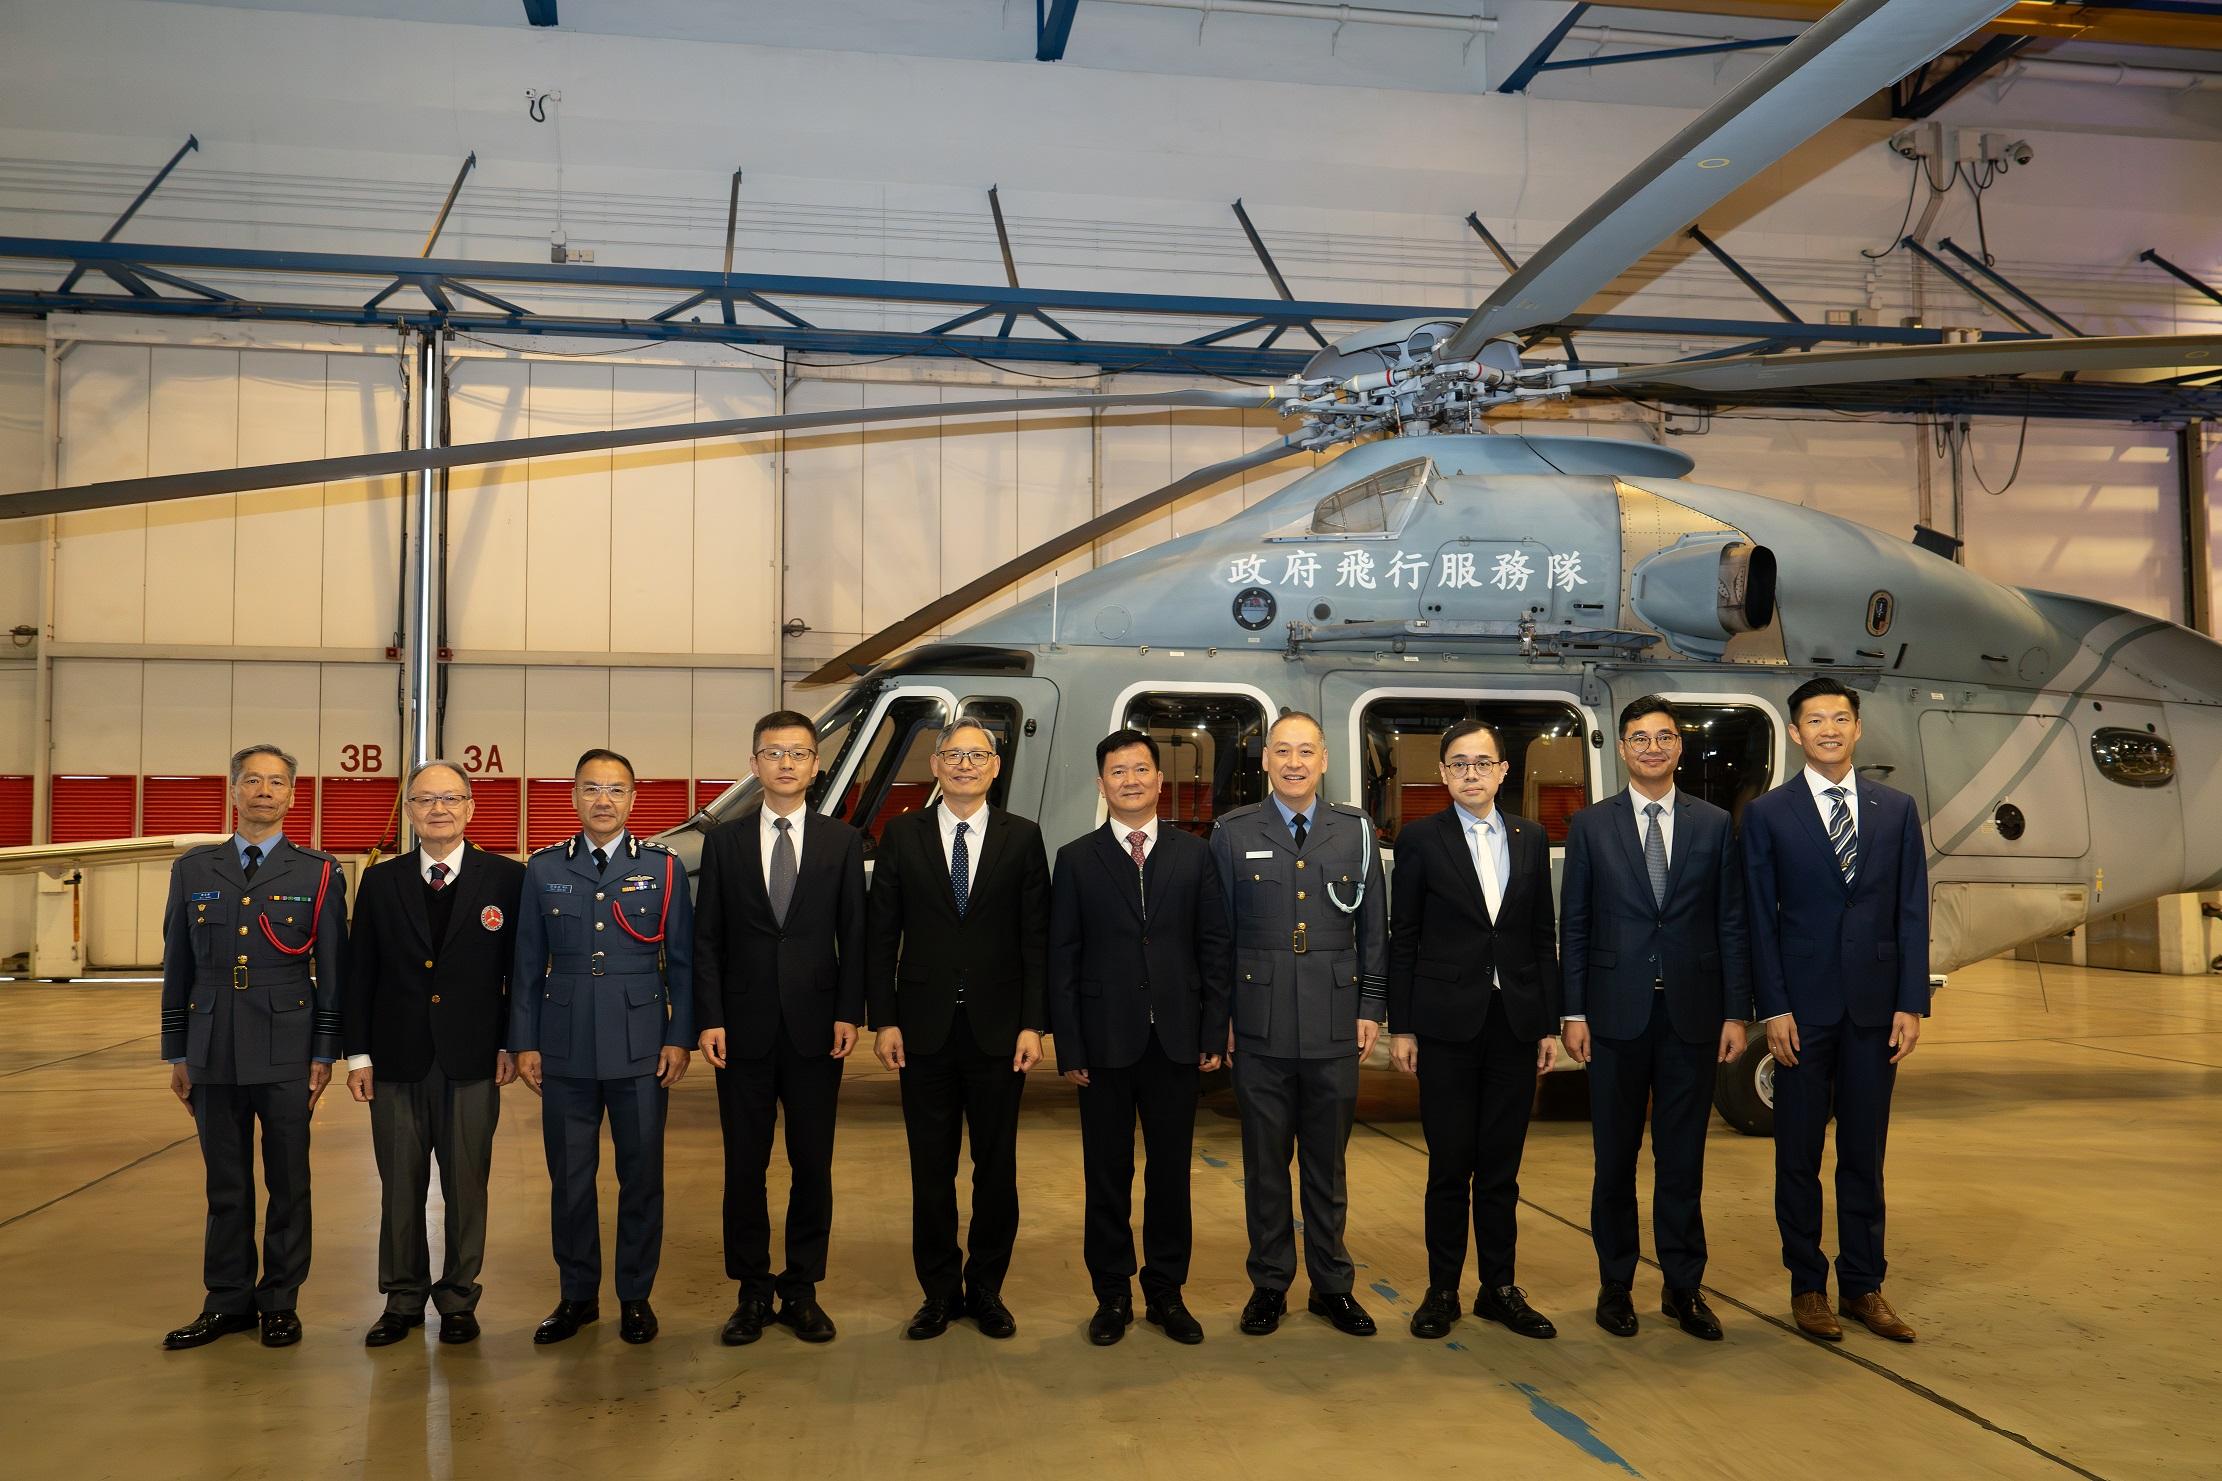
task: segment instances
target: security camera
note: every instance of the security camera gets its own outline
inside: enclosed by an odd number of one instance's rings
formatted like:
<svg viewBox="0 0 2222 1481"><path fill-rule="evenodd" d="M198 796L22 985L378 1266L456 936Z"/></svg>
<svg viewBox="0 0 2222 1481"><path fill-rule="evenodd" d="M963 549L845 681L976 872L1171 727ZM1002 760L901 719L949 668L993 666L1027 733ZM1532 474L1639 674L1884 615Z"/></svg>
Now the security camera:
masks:
<svg viewBox="0 0 2222 1481"><path fill-rule="evenodd" d="M2026 166L2034 159L2033 147L2024 139L2010 139L2003 134L1985 133L1981 141L1981 154L1987 163L2016 166Z"/></svg>
<svg viewBox="0 0 2222 1481"><path fill-rule="evenodd" d="M1889 143L1894 152L1909 160L1945 158L1945 139L1942 127L1933 120L1906 126L1891 136Z"/></svg>

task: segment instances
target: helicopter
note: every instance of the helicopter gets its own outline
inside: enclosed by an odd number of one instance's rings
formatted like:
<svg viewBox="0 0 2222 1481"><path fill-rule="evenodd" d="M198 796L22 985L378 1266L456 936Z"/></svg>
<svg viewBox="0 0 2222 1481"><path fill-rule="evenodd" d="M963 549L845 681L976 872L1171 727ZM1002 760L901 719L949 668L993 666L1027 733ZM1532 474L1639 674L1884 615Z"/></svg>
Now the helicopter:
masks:
<svg viewBox="0 0 2222 1481"><path fill-rule="evenodd" d="M1325 795L1369 812L1391 871L1400 829L1450 803L1433 767L1436 737L1458 719L1489 719L1506 741L1506 806L1543 824L1560 857L1570 814L1626 785L1606 739L1621 705L1641 694L1668 697L1689 737L1677 783L1732 812L1803 764L1788 740L1787 694L1813 674L1832 674L1864 694L1861 770L1914 796L1928 834L1935 975L2136 902L2222 884L2222 781L2176 758L2222 752L2222 644L2143 612L1986 580L1939 551L1825 513L1697 481L1692 458L1650 443L1492 431L1490 417L1577 395L1652 395L2002 376L2178 371L2222 363L2222 334L2000 340L1863 350L1736 354L1627 367L1534 358L1529 350L1641 256L1863 99L1936 56L2007 7L1995 0L1845 0L1617 183L1468 313L1372 326L1338 339L1282 385L1038 398L1033 410L1270 406L1295 425L1281 438L1106 511L853 645L803 682L840 688L815 719L822 764L810 805L877 838L891 817L934 802L927 757L939 728L961 718L987 728L1005 756L990 802L1033 817L1058 842L1099 824L1093 744L1120 726L1152 734L1165 754L1164 817L1191 830L1264 795L1263 735L1284 709L1321 716L1331 756ZM678 441L1008 413L1001 400L800 414L553 436L126 480L0 497L3 518ZM1120 558L964 626L968 610L1135 520L1253 467L1337 447L1347 450L1222 523ZM1771 1129L1772 1063L1758 1040L1720 1075L1716 1105L1739 1131ZM756 787L743 781L665 837L691 865L705 830L748 807ZM0 867L55 867L51 852L31 849Z"/></svg>

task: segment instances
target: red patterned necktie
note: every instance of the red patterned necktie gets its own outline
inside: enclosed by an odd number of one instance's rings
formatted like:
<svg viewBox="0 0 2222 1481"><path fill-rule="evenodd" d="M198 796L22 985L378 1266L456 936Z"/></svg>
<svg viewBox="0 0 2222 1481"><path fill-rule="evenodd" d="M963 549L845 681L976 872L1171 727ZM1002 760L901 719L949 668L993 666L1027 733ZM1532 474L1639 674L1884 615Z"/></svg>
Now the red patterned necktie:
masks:
<svg viewBox="0 0 2222 1481"><path fill-rule="evenodd" d="M449 869L445 863L435 862L429 868L429 884L432 891L436 893L444 889Z"/></svg>
<svg viewBox="0 0 2222 1481"><path fill-rule="evenodd" d="M1145 845L1148 836L1144 830L1134 830L1127 835L1131 853L1137 869L1138 888L1146 910L1146 889L1143 872L1146 864Z"/></svg>

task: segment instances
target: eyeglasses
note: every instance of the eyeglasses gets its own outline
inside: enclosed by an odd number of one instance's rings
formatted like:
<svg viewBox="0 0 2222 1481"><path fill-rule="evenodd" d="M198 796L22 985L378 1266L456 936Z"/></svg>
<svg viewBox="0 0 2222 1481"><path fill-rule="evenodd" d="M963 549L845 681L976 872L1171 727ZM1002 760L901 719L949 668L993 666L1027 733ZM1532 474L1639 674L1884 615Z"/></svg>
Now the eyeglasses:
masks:
<svg viewBox="0 0 2222 1481"><path fill-rule="evenodd" d="M1669 750L1679 744L1681 737L1680 732L1668 731L1655 733L1639 732L1623 736L1622 743L1631 749L1640 752L1650 750Z"/></svg>
<svg viewBox="0 0 2222 1481"><path fill-rule="evenodd" d="M589 799L621 800L631 795L634 789L631 784L597 784L580 782L575 784L575 791L579 796Z"/></svg>
<svg viewBox="0 0 2222 1481"><path fill-rule="evenodd" d="M818 753L814 748L763 748L755 752L756 757L771 764L777 765L792 762L799 763L815 759Z"/></svg>
<svg viewBox="0 0 2222 1481"><path fill-rule="evenodd" d="M1454 758L1441 763L1444 769L1457 776L1485 776L1494 770L1506 766L1506 762L1496 759L1478 759Z"/></svg>
<svg viewBox="0 0 2222 1481"><path fill-rule="evenodd" d="M468 794L458 793L442 793L438 794L412 794L407 800L411 806L423 809L438 807L453 810L469 799Z"/></svg>
<svg viewBox="0 0 2222 1481"><path fill-rule="evenodd" d="M941 750L934 754L945 764L952 767L963 766L982 768L995 759L996 753L991 750L980 749L960 750Z"/></svg>

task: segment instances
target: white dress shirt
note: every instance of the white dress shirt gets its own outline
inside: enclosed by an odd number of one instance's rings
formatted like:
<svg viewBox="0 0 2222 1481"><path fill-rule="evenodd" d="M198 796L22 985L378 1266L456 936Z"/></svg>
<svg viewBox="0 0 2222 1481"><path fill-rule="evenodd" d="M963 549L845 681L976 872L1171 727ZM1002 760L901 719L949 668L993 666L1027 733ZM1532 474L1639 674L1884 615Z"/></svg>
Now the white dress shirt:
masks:
<svg viewBox="0 0 2222 1481"><path fill-rule="evenodd" d="M799 870L805 821L809 809L805 803L799 801L795 811L784 815L778 814L767 804L760 809L760 862L767 887L770 881L772 860L776 844L780 834L774 823L783 815L789 823L799 876Z"/></svg>
<svg viewBox="0 0 2222 1481"><path fill-rule="evenodd" d="M1137 830L1122 823L1115 817L1109 817L1107 822L1119 847L1131 859L1132 853L1129 835ZM1140 831L1145 835L1142 847L1145 861L1154 850L1158 836L1158 821L1154 816L1141 826Z"/></svg>
<svg viewBox="0 0 2222 1481"><path fill-rule="evenodd" d="M433 855L428 847L420 842L418 847L420 880L428 886L431 882L431 868L436 863L447 865L447 872L442 888L453 888L459 876L463 856L466 851L466 841L459 836L448 855L442 857ZM345 1068L350 1071L373 1068L373 1060L369 1053L347 1056Z"/></svg>
<svg viewBox="0 0 2222 1481"><path fill-rule="evenodd" d="M951 867L956 827L960 821L967 825L966 841L970 869L967 880L968 889L978 869L980 844L987 824L990 808L984 801L969 818L959 819L944 801L936 806L935 813L946 872Z"/></svg>

